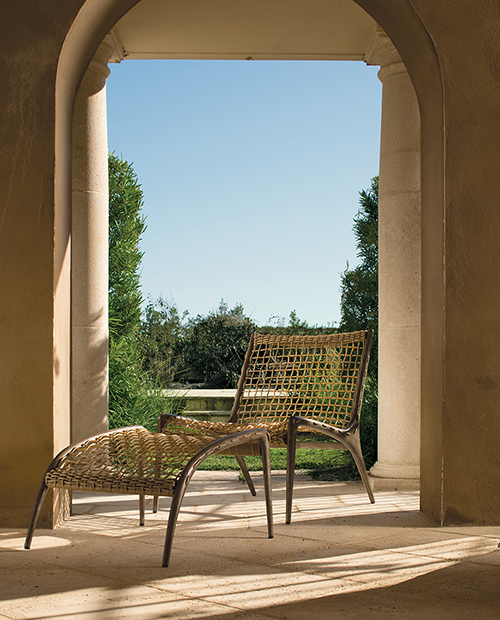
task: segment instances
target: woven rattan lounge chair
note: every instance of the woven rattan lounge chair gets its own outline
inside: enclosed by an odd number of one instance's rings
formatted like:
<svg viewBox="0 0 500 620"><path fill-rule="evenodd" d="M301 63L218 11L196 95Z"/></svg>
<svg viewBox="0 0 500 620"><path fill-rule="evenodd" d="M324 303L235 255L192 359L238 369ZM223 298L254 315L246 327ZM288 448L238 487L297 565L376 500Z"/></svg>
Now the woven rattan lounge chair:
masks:
<svg viewBox="0 0 500 620"><path fill-rule="evenodd" d="M164 547L163 566L168 566L177 518L188 483L199 465L208 457L221 451L233 448L247 442L257 442L263 454L265 495L269 538L273 537L269 450L269 439L266 430L248 430L217 439L208 436L168 435L151 432L140 426L135 426L113 430L74 444L60 452L50 464L43 478L34 506L24 548L29 549L42 505L49 488L58 488L72 490L100 491L109 493L136 494L141 497L141 525L144 521L144 495L172 497Z"/></svg>
<svg viewBox="0 0 500 620"><path fill-rule="evenodd" d="M251 428L264 428L269 432L271 447L287 447L286 523L290 523L291 517L296 448L347 449L352 454L371 502L375 501L369 482L362 454L359 435L360 414L365 381L373 335L371 330L348 333L312 336L292 336L253 334L245 358L231 415L227 423L197 421L166 414L160 416L159 427L164 433L185 433L193 435L209 435L214 438ZM250 489L254 493L253 485L243 459L244 455L260 455L260 447L255 442L240 445L223 453L236 455ZM296 441L299 430L311 438L326 435L336 441Z"/></svg>

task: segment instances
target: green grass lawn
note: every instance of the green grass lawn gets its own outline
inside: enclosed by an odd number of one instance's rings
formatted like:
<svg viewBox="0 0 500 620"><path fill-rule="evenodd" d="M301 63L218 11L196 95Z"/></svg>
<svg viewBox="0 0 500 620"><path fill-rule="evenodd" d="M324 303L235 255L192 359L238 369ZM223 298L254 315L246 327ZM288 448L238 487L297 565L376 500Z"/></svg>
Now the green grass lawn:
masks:
<svg viewBox="0 0 500 620"><path fill-rule="evenodd" d="M342 450L296 449L296 464L295 469L309 474L316 480L360 480L359 474L350 454L348 451ZM206 460L198 469L205 470L240 470L234 456L224 455L214 455ZM286 448L271 448L271 470L286 470ZM248 456L245 460L250 471L262 471L262 461L260 457Z"/></svg>

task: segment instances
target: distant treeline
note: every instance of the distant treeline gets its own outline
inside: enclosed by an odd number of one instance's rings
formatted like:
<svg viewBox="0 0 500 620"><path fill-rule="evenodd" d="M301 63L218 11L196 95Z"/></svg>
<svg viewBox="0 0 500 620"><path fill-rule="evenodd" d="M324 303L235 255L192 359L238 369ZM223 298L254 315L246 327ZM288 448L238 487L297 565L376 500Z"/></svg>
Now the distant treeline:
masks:
<svg viewBox="0 0 500 620"><path fill-rule="evenodd" d="M300 335L333 333L339 330L334 327L309 326L306 321L301 321L293 310L287 320L281 318L276 326L260 326L249 317L245 315L243 306L238 304L231 310L223 299L216 310L210 312L205 316L199 315L189 319L187 311L181 314L174 303L160 298L155 302L150 301L146 306L141 324L139 343L144 369L159 384L166 387L172 384L188 385L206 388L229 388L236 387L243 361L250 337L253 332L289 334Z"/></svg>

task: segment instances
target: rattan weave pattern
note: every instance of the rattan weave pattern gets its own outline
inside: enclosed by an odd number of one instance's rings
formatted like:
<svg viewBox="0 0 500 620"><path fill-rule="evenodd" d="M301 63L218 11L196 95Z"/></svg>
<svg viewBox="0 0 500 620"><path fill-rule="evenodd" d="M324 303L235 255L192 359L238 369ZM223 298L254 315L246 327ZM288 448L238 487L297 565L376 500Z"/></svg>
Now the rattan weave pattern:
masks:
<svg viewBox="0 0 500 620"><path fill-rule="evenodd" d="M212 441L242 431L263 428L263 423L248 423L244 424L201 421L180 417L169 418L162 430L163 433L185 433L191 436L206 436L210 437ZM269 435L271 447L286 447L285 439L287 430L287 419L273 422L264 426Z"/></svg>
<svg viewBox="0 0 500 620"><path fill-rule="evenodd" d="M246 373L238 409L238 422L244 424L248 422L269 424L297 415L343 428L349 425L356 389L365 340L365 331L351 333L311 336L281 336L255 333L252 352Z"/></svg>
<svg viewBox="0 0 500 620"><path fill-rule="evenodd" d="M77 490L99 491L128 494L163 495L171 496L179 475L193 455L213 441L212 437L204 436L180 435L152 433L141 427L133 427L119 430L111 434L104 434L88 440L69 451L62 459L56 468L48 472L45 477L46 485L50 488L61 488Z"/></svg>

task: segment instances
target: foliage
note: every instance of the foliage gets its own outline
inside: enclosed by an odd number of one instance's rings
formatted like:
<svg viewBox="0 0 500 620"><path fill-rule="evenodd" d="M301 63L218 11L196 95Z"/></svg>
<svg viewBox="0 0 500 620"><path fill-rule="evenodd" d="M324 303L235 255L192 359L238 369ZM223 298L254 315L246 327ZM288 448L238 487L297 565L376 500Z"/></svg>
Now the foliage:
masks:
<svg viewBox="0 0 500 620"><path fill-rule="evenodd" d="M188 329L182 345L182 358L184 367L190 374L192 378L200 380L206 388L229 388L236 387L246 351L251 334L256 330L256 325L250 318L245 316L243 306L239 303L231 310L222 299L218 308L204 317L200 315L189 321Z"/></svg>
<svg viewBox="0 0 500 620"><path fill-rule="evenodd" d="M360 192L360 209L355 217L353 230L355 235L357 247L357 254L361 261L359 265L351 271L348 265L346 269L341 275L341 314L340 331L350 331L371 328L376 332L378 327L378 177L374 177L369 190ZM376 366L372 365L371 375Z"/></svg>
<svg viewBox="0 0 500 620"><path fill-rule="evenodd" d="M333 333L338 330L333 327L309 326L306 321L300 320L295 311L290 312L287 325L283 317L275 317L271 320L278 324L259 327L244 313L244 309L239 303L231 310L222 299L217 310L210 312L205 316L199 315L187 321L188 311L180 313L174 302L160 298L155 302L149 301L143 313L140 337L140 343L143 360L143 369L151 374L159 385L169 385L173 382L200 386L210 388L227 388L236 387L244 357L250 337L253 332L299 335Z"/></svg>
<svg viewBox="0 0 500 620"><path fill-rule="evenodd" d="M142 299L141 295L139 270L142 254L139 249L139 241L145 229L145 217L141 215L143 196L141 188L131 165L110 153L109 160L109 325L110 338L109 359L109 421L111 429L137 423L155 430L157 416L171 406L171 399L164 397L158 387L142 369L142 361L138 344Z"/></svg>
<svg viewBox="0 0 500 620"><path fill-rule="evenodd" d="M140 346L143 359L143 369L152 375L159 386L168 387L172 382L182 380L185 373L182 367L182 360L181 355L184 338L187 332L187 327L184 322L188 314L187 310L180 314L174 303L159 298L155 303L149 300L144 310L140 333Z"/></svg>
<svg viewBox="0 0 500 620"><path fill-rule="evenodd" d="M363 452L368 468L376 461L377 439L378 370L378 177L373 177L369 190L360 192L360 208L355 218L353 228L357 244L358 256L361 260L360 264L351 271L348 267L341 275L341 314L340 331L353 331L371 328L374 332L374 340L372 348L366 384L361 419L361 436Z"/></svg>
<svg viewBox="0 0 500 620"><path fill-rule="evenodd" d="M135 334L140 326L141 304L140 279L139 268L143 253L139 250L139 241L146 228L145 217L141 215L143 196L141 188L131 165L110 153L108 162L109 168L109 305L110 327L115 337L121 337Z"/></svg>
<svg viewBox="0 0 500 620"><path fill-rule="evenodd" d="M291 335L314 335L335 333L338 332L338 328L328 325L327 327L314 325L315 326L309 326L307 322L300 320L295 310L291 310L288 320L288 324L285 324L285 319L279 316L271 317L270 322L277 323L274 325L268 325L257 328L260 333L270 334Z"/></svg>
<svg viewBox="0 0 500 620"><path fill-rule="evenodd" d="M163 412L176 412L179 399L163 397L163 388L171 386L173 380L200 384L204 387L217 388L236 387L249 339L253 331L301 336L373 328L375 336L365 393L361 423L361 435L367 468L376 460L377 394L378 259L378 178L373 179L369 190L360 192L360 208L353 224L360 264L352 271L348 266L341 276L341 321L339 327L310 326L293 310L286 321L281 317L272 317L273 325L258 327L245 313L240 303L231 309L222 299L217 310L186 320L189 312L180 313L174 303L161 299L147 303L141 323L140 316L141 295L138 269L142 256L138 244L145 227L145 219L141 214L142 192L131 165L110 155L110 422L112 427L139 423L154 430L158 415ZM344 451L297 450L297 468L309 471L316 478L340 479L357 478L358 473L350 455ZM203 467L227 469L238 468L233 457L220 456L209 459ZM283 470L286 466L286 450L272 450L273 468ZM249 469L261 469L261 459L250 459Z"/></svg>
<svg viewBox="0 0 500 620"><path fill-rule="evenodd" d="M165 412L177 412L179 399L164 396L163 389L170 386L173 380L202 382L203 387L217 388L236 387L249 339L253 332L304 335L373 328L376 336L378 316L377 281L378 259L378 178L373 178L370 190L361 192L360 209L355 219L354 230L361 264L353 270L346 269L342 275L341 322L339 328L310 326L299 318L295 310L290 313L287 324L282 317L274 317L274 325L259 327L246 315L240 303L231 309L222 299L217 309L186 321L188 312L180 313L174 303L160 299L154 303L149 299L141 322L141 298L139 269L142 255L139 249L139 240L146 227L141 211L143 200L142 190L131 165L111 154L109 160L110 213L109 244L110 399L110 427L139 424L154 430L158 414ZM341 479L357 477L356 467L343 451L298 450L297 468L311 471L314 477ZM361 433L365 458L368 468L376 458L377 363L375 338L364 401ZM205 468L237 468L234 458L223 456L207 461ZM273 450L273 469L286 468L285 450ZM251 469L261 468L260 458L248 464Z"/></svg>
<svg viewBox="0 0 500 620"><path fill-rule="evenodd" d="M109 405L110 427L115 428L139 424L156 432L158 416L162 413L175 413L175 399L164 396L161 388L151 380L150 375L143 373L141 366L141 359L135 338L129 335L123 337L111 339L109 366Z"/></svg>

